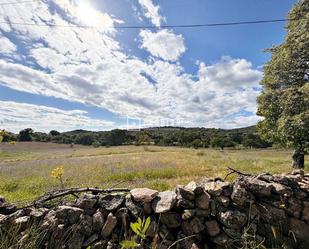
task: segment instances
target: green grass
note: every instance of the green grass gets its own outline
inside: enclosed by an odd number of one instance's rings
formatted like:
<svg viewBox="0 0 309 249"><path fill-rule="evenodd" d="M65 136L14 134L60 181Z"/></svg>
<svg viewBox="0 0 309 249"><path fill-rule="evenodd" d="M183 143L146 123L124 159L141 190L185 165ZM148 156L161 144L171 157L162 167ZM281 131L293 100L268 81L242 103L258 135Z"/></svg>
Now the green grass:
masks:
<svg viewBox="0 0 309 249"><path fill-rule="evenodd" d="M225 150L201 149L197 150L186 148L146 146L148 147L139 146L101 147L97 148L81 146L76 146L72 148L68 145L61 145L46 143L20 143L9 146L5 144L0 144L0 194L5 196L10 201L15 202L32 200L47 191L53 190L59 187L58 182L50 176L51 170L56 167L62 165L65 171L64 178L66 187L81 186L95 186L105 188L115 186L130 187L149 187L161 190L172 188L179 184L185 184L202 176L211 177L224 177L227 173L226 168L229 166L244 172L255 173L267 172L274 173L286 172L291 170L291 151L283 150ZM309 168L308 161L305 169ZM229 177L231 181L234 176Z"/></svg>

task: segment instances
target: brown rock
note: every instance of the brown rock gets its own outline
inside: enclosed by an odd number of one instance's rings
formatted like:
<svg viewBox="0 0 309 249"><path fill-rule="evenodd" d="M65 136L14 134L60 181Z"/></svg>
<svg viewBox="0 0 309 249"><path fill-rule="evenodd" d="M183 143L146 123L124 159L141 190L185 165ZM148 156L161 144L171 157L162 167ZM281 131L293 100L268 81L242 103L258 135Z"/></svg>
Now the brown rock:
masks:
<svg viewBox="0 0 309 249"><path fill-rule="evenodd" d="M175 228L180 226L181 224L181 217L178 213L172 212L161 213L161 222L167 226L167 227L171 228Z"/></svg>
<svg viewBox="0 0 309 249"><path fill-rule="evenodd" d="M194 233L193 228L190 222L188 221L183 221L181 225L182 230L185 235L188 236L193 235Z"/></svg>
<svg viewBox="0 0 309 249"><path fill-rule="evenodd" d="M262 197L266 197L271 196L271 193L274 188L272 185L272 184L266 182L253 177L245 177L247 178L243 178L243 183L245 188L255 194Z"/></svg>
<svg viewBox="0 0 309 249"><path fill-rule="evenodd" d="M197 196L196 201L195 199L196 205L199 209L207 209L209 208L210 198L211 198L209 194L207 192L203 192L201 195Z"/></svg>
<svg viewBox="0 0 309 249"><path fill-rule="evenodd" d="M219 235L221 230L220 229L218 222L215 220L210 220L212 221L207 221L205 222L206 230L208 234L208 235L213 237Z"/></svg>
<svg viewBox="0 0 309 249"><path fill-rule="evenodd" d="M202 219L201 218L193 217L191 221L190 222L190 223L192 227L192 229L195 234L199 233L205 229L205 227L202 222Z"/></svg>
<svg viewBox="0 0 309 249"><path fill-rule="evenodd" d="M130 191L130 192L134 200L138 202L148 203L152 201L158 194L159 193L158 191L147 188L137 188Z"/></svg>
<svg viewBox="0 0 309 249"><path fill-rule="evenodd" d="M296 240L301 242L302 247L298 247L305 249L305 248L309 248L309 225L304 222L294 218L290 218L289 221L290 229L296 237Z"/></svg>
<svg viewBox="0 0 309 249"><path fill-rule="evenodd" d="M225 248L229 248L228 247L231 242L230 238L223 232L221 233L217 236L213 238L212 237L212 241L216 244Z"/></svg>
<svg viewBox="0 0 309 249"><path fill-rule="evenodd" d="M223 196L218 196L220 197L215 197L215 201L224 207L228 207L230 203L230 201L229 197Z"/></svg>
<svg viewBox="0 0 309 249"><path fill-rule="evenodd" d="M306 201L303 203L304 207L302 213L302 220L307 221L305 222L309 223L309 202Z"/></svg>

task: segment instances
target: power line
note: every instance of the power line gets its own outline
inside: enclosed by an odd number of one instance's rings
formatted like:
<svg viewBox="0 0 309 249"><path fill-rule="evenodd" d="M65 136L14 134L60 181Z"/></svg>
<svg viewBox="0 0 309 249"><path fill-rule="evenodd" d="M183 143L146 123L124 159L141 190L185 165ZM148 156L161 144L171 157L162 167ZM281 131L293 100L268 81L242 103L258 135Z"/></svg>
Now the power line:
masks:
<svg viewBox="0 0 309 249"><path fill-rule="evenodd" d="M247 25L258 24L277 23L281 22L292 21L301 20L302 18L298 19L282 19L260 20L249 21L231 22L214 23L194 24L189 24L167 25L160 25L162 26L154 25L149 25L123 26L105 27L105 29L150 29L173 28L192 28L211 27L226 26ZM98 28L94 26L80 25L68 25L37 23L12 22L8 21L1 21L0 23L3 24L17 25L26 26L33 26L48 27L71 28Z"/></svg>
<svg viewBox="0 0 309 249"><path fill-rule="evenodd" d="M29 3L41 1L39 0L27 0L29 1L25 1L13 2L8 2L0 3L0 6L9 5L21 4L25 3Z"/></svg>

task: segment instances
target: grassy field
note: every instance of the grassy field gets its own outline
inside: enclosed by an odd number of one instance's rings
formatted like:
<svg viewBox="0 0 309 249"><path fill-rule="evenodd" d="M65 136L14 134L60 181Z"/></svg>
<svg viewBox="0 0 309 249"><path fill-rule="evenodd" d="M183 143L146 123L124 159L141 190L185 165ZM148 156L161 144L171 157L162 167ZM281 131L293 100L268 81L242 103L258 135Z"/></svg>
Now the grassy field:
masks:
<svg viewBox="0 0 309 249"><path fill-rule="evenodd" d="M64 176L66 187L79 186L95 186L105 188L114 186L121 187L138 187L145 186L161 190L172 188L179 184L185 184L190 181L204 176L211 177L223 177L227 174L226 167L230 166L241 171L254 173L267 172L276 173L290 171L290 159L291 151L283 150L225 150L201 149L197 150L186 148L145 146L124 146L105 148L106 147L95 148L75 145L72 149L69 145L46 143L19 143L12 145L4 143L0 145L0 194L6 197L9 201L22 202L31 200L47 191L59 188L57 180L51 177L51 170L59 166L63 166L65 171ZM306 167L308 172L309 166L307 162Z"/></svg>

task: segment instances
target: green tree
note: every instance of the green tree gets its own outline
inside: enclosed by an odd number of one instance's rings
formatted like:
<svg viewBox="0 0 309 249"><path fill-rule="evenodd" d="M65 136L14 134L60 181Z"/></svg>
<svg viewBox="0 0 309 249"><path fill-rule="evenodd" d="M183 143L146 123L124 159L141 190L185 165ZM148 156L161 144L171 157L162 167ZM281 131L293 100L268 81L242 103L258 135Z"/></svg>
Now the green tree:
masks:
<svg viewBox="0 0 309 249"><path fill-rule="evenodd" d="M258 130L263 137L268 140L294 149L292 166L295 168L304 168L304 154L308 151L309 141L309 43L309 1L300 1L289 13L289 21L287 27L287 33L284 42L280 45L267 50L272 53L272 58L264 67L264 77L261 83L263 88L262 94L258 97L258 110L257 114L264 117L263 121L259 122L258 126Z"/></svg>
<svg viewBox="0 0 309 249"><path fill-rule="evenodd" d="M22 130L19 132L18 139L20 141L32 141L33 130L31 128L27 128L27 129Z"/></svg>
<svg viewBox="0 0 309 249"><path fill-rule="evenodd" d="M95 140L94 135L90 133L88 134L83 134L79 136L76 140L76 141L78 144L87 145L92 145L92 144Z"/></svg>
<svg viewBox="0 0 309 249"><path fill-rule="evenodd" d="M52 130L48 133L52 136L57 136L61 134L61 133L55 130Z"/></svg>
<svg viewBox="0 0 309 249"><path fill-rule="evenodd" d="M125 142L127 133L126 132L125 130L115 129L111 131L109 137L108 136L109 145L114 146L122 145Z"/></svg>

